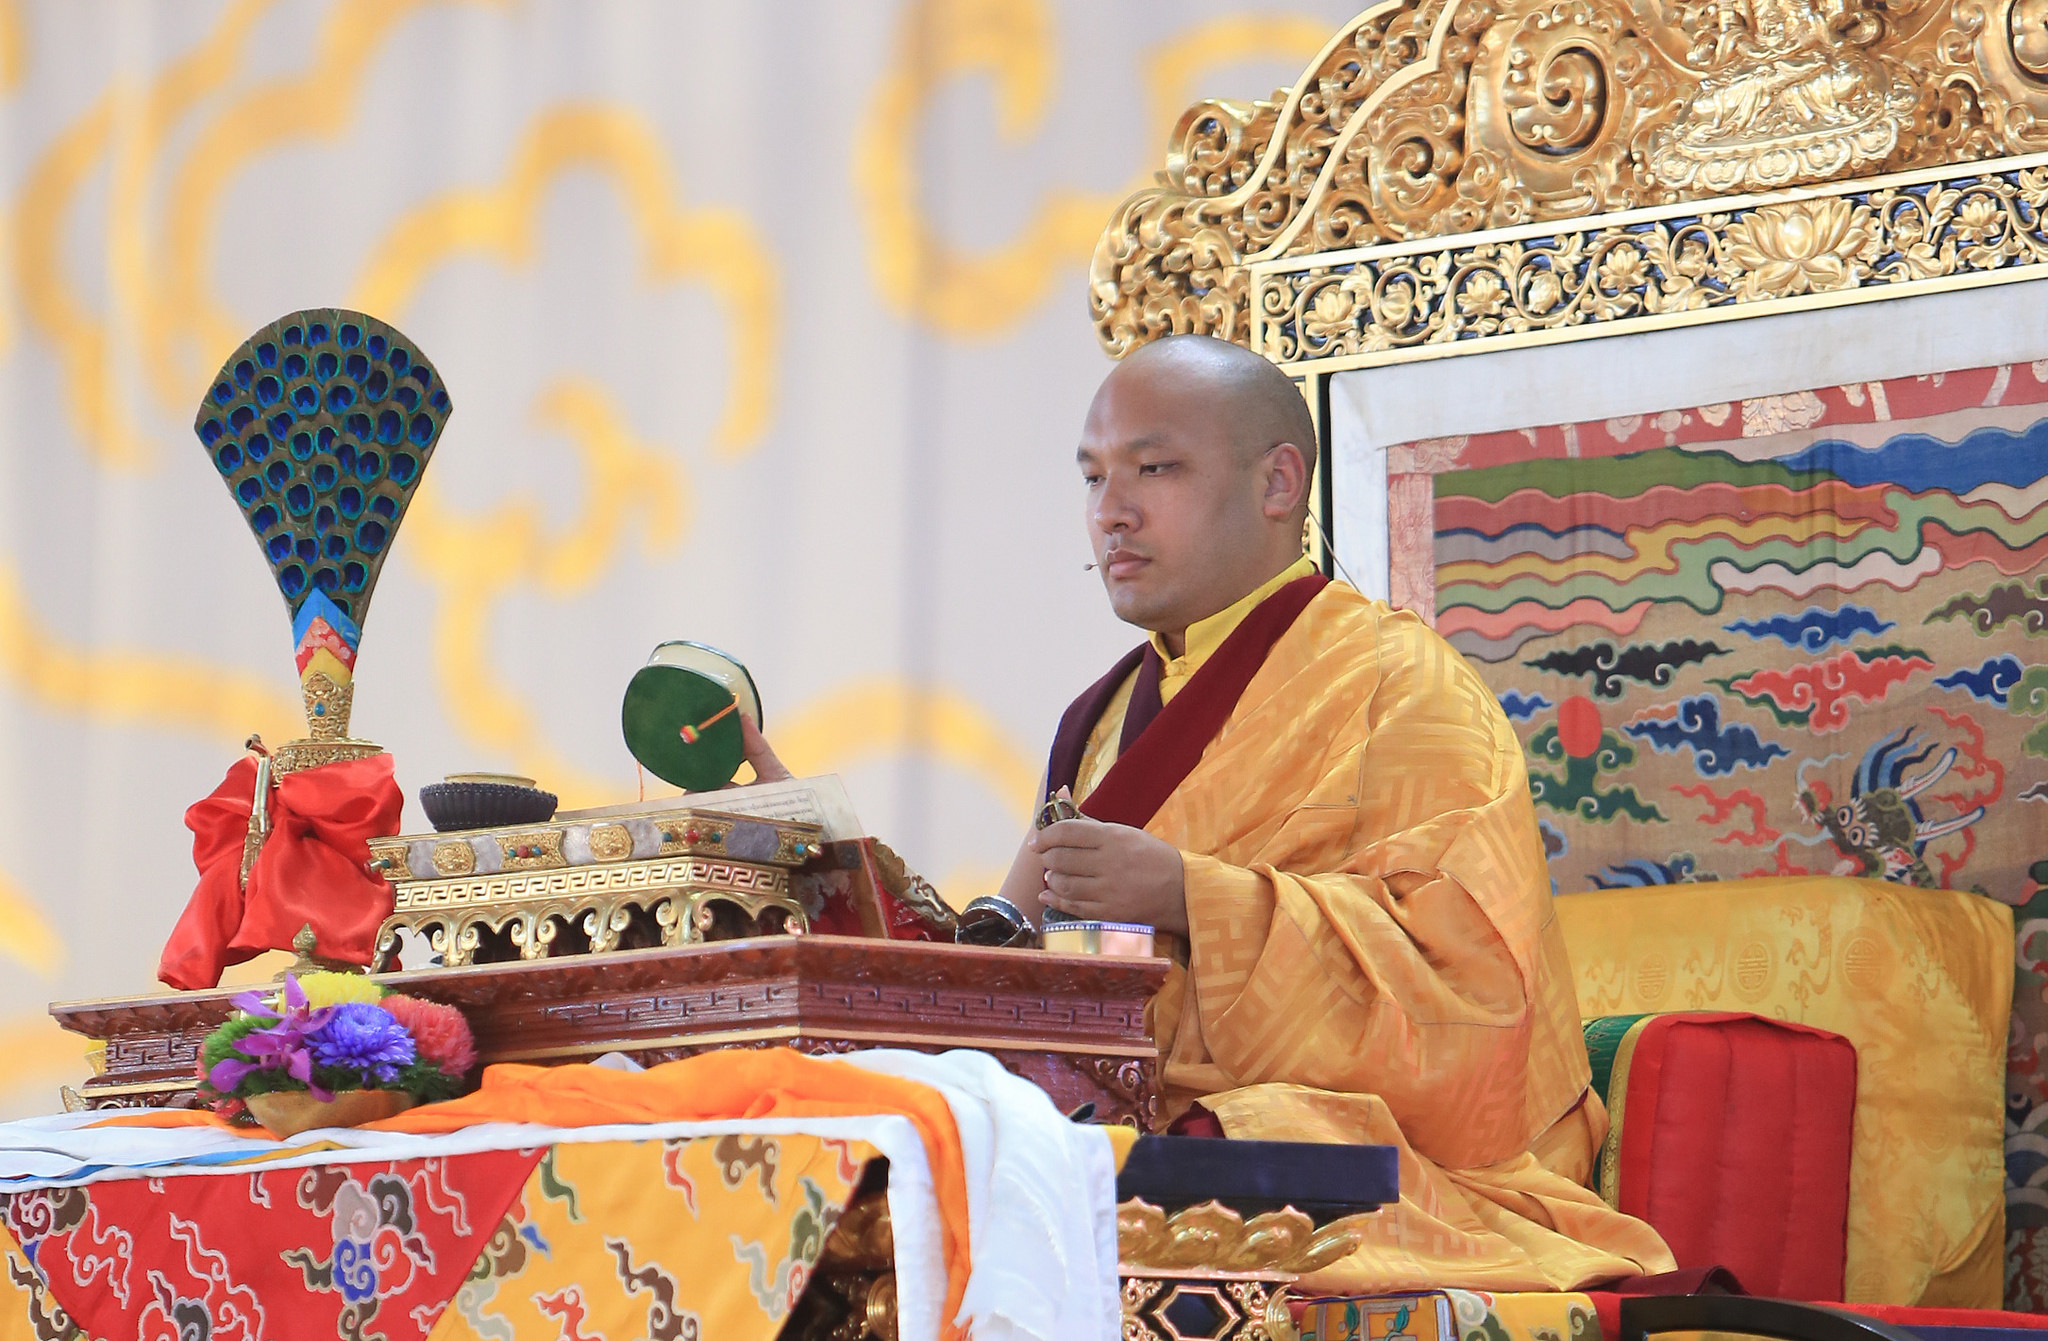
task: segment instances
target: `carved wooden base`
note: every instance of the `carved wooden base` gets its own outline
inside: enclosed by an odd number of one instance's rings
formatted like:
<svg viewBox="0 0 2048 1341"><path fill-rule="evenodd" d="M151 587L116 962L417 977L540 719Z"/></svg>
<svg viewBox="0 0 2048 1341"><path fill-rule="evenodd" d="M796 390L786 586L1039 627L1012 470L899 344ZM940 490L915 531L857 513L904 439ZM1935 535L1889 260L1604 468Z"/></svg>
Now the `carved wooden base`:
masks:
<svg viewBox="0 0 2048 1341"><path fill-rule="evenodd" d="M830 936L776 937L586 957L389 973L377 979L391 988L461 1008L473 1026L482 1062L574 1063L617 1050L649 1065L719 1047L789 1045L818 1054L887 1046L934 1052L963 1047L984 1050L1046 1090L1064 1111L1093 1102L1097 1117L1150 1128L1158 1120L1157 1053L1145 1030L1144 1007L1165 977L1165 962ZM230 989L53 1005L51 1014L66 1028L106 1044L104 1072L77 1089L82 1103L93 1108L190 1103L201 1041L232 1011Z"/></svg>

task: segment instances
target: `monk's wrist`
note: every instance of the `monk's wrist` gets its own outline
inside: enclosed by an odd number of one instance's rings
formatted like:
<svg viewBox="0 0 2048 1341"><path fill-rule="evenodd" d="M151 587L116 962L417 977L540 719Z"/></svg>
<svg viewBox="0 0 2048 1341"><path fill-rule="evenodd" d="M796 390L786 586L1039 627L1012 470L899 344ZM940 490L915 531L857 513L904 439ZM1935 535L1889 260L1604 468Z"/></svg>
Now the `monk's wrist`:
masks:
<svg viewBox="0 0 2048 1341"><path fill-rule="evenodd" d="M1155 920L1156 929L1185 937L1188 931L1188 920L1186 898L1186 854L1177 848L1172 848L1174 871L1167 891L1161 902L1161 913Z"/></svg>

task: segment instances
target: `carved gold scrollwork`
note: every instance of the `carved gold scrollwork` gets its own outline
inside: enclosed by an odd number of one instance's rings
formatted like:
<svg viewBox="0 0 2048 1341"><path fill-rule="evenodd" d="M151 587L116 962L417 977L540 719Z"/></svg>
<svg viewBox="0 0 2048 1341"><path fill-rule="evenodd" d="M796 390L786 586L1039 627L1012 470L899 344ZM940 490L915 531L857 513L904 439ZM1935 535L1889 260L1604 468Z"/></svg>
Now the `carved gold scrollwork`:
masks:
<svg viewBox="0 0 2048 1341"><path fill-rule="evenodd" d="M1515 138L1521 144L1545 156L1562 157L1582 151L1593 143L1607 115L1607 79L1603 59L1595 52L1580 44L1551 49L1537 67L1527 51L1516 51L1519 58L1502 95Z"/></svg>
<svg viewBox="0 0 2048 1341"><path fill-rule="evenodd" d="M443 876L460 876L474 872L476 865L475 851L471 844L464 840L452 840L437 843L432 850L431 860L436 873Z"/></svg>
<svg viewBox="0 0 2048 1341"><path fill-rule="evenodd" d="M1348 26L1293 88L1269 103L1199 103L1178 125L1160 184L1124 201L1101 239L1090 270L1090 302L1103 343L1114 356L1166 333L1200 331L1251 344L1283 362L1516 330L1708 308L1769 293L1825 292L1872 268L1856 217L1834 210L1749 221L1745 237L1673 227L1663 238L1584 245L1575 257L1537 246L1464 264L1443 260L1363 275L1327 273L1282 296L1252 287L1247 272L1295 257L1891 172L2048 150L2048 0L1409 0L1371 8ZM1838 275L1810 244L1832 231L1841 245ZM1888 265L1923 271L1939 259L1890 254Z"/></svg>
<svg viewBox="0 0 2048 1341"><path fill-rule="evenodd" d="M1956 0L1932 48L1940 96L1927 107L1925 137L1956 159L2048 148L2048 5L2039 0Z"/></svg>
<svg viewBox="0 0 2048 1341"><path fill-rule="evenodd" d="M1675 115L1679 99L1669 66L1653 43L1641 34L1636 13L1621 0L1553 0L1521 8L1495 22L1483 40L1472 78L1472 138L1482 159L1469 168L1459 190L1474 207L1468 218L1445 218L1435 232L1578 214L1616 207L1643 194L1639 164L1648 132Z"/></svg>
<svg viewBox="0 0 2048 1341"><path fill-rule="evenodd" d="M379 930L379 963L394 964L406 932L423 937L449 967L475 962L489 941L500 941L491 951L502 958L506 946L528 961L561 952L604 953L619 949L628 930L641 924L640 940L672 945L763 934L802 934L809 926L800 904L791 896L789 871L776 866L692 857L564 867L559 864L560 834L533 830L505 840L505 868L495 875L457 874L443 866L461 864L455 849L469 850L468 840L443 839L434 850L437 879L406 879L403 845L387 840L375 861L392 863L378 870L395 878L394 909ZM528 853L518 870L509 854L515 849ZM566 930L570 938L559 950L556 944Z"/></svg>
<svg viewBox="0 0 2048 1341"><path fill-rule="evenodd" d="M2035 80L2048 84L2048 0L2015 0L2007 9L2006 37L2014 59L2019 68Z"/></svg>
<svg viewBox="0 0 2048 1341"><path fill-rule="evenodd" d="M1263 1313L1263 1328L1268 1341L1299 1341L1299 1332L1289 1306L1287 1289L1283 1288L1271 1291L1266 1298Z"/></svg>
<svg viewBox="0 0 2048 1341"><path fill-rule="evenodd" d="M1179 119L1173 132L1165 172L1189 194L1205 196L1225 195L1243 185L1247 175L1246 144L1259 142L1271 135L1278 110L1273 104L1209 100L1195 104Z"/></svg>
<svg viewBox="0 0 2048 1341"><path fill-rule="evenodd" d="M1110 352L1117 355L1160 335L1196 330L1242 339L1245 323L1244 257L1264 251L1299 220L1335 147L1358 137L1356 119L1373 93L1436 47L1436 28L1446 16L1445 0L1418 0L1412 5L1379 5L1359 16L1322 54L1282 104L1199 104L1177 124L1172 141L1177 148L1163 186L1134 195L1120 207L1099 243L1090 270L1090 303ZM1368 197L1353 165L1350 183L1320 193L1328 205L1314 212L1320 246L1372 241Z"/></svg>
<svg viewBox="0 0 2048 1341"><path fill-rule="evenodd" d="M1332 204L1315 223L1319 247L1358 245L1349 239L1405 235L1435 218L1454 198L1464 154L1463 70L1452 73L1431 75L1409 86L1405 96L1371 119L1366 162L1361 174L1366 190L1361 197L1352 187L1346 170L1333 179ZM1354 210L1340 208L1344 199L1363 202L1365 208Z"/></svg>
<svg viewBox="0 0 2048 1341"><path fill-rule="evenodd" d="M629 831L621 824L598 824L591 827L588 836L589 849L593 859L601 862L617 861L629 858L633 850L633 840Z"/></svg>

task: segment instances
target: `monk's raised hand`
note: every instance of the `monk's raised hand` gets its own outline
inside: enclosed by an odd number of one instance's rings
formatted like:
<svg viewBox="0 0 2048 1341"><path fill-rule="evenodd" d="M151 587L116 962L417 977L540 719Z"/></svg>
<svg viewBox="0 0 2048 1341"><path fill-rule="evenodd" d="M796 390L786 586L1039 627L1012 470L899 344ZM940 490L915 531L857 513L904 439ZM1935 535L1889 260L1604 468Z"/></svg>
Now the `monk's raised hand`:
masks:
<svg viewBox="0 0 2048 1341"><path fill-rule="evenodd" d="M1044 904L1072 917L1143 924L1184 936L1187 928L1183 863L1179 849L1141 829L1084 818L1061 820L1035 832L1028 843L1045 867Z"/></svg>

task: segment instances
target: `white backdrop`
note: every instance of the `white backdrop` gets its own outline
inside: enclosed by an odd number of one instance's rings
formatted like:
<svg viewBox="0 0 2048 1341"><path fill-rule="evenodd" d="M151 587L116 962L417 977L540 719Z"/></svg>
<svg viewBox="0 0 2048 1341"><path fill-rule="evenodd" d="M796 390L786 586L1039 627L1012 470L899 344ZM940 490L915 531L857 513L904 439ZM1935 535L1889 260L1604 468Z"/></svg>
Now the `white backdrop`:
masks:
<svg viewBox="0 0 2048 1341"><path fill-rule="evenodd" d="M637 783L616 722L624 682L657 640L686 636L727 647L755 670L771 735L795 768L843 773L864 820L957 899L994 883L1014 846L1058 709L1135 638L1108 615L1086 560L1071 450L1089 394L1107 368L1084 312L1085 258L1111 207L1159 161L1170 120L1196 96L1258 97L1291 79L1355 6L1348 0L928 0L924 3L485 3L0 0L0 927L0 1051L10 1062L0 1115L51 1108L56 1082L80 1075L79 1048L42 1016L45 1001L150 990L155 955L192 885L183 807L213 787L252 728L273 742L299 733L288 619L254 544L189 430L210 373L249 331L295 307L353 305L395 322L440 367L457 407L366 618L354 727L392 749L406 793L450 770L531 773L573 805L631 799Z"/></svg>

